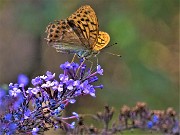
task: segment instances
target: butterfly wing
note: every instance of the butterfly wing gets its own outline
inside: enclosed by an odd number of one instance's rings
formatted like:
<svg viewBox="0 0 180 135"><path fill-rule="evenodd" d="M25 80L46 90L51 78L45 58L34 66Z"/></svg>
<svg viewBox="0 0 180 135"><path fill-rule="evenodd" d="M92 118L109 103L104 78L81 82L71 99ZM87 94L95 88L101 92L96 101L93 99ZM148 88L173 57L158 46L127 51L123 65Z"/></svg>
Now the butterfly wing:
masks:
<svg viewBox="0 0 180 135"><path fill-rule="evenodd" d="M110 37L108 33L101 31L99 31L97 42L94 47L93 50L95 51L99 51L105 47L106 45L107 47L108 42L109 44L110 38Z"/></svg>
<svg viewBox="0 0 180 135"><path fill-rule="evenodd" d="M79 38L80 40L87 49L92 49L97 41L99 31L98 30L98 23L96 15L94 11L89 5L87 5L80 7L78 10L69 17L67 19L68 23L72 28L75 32Z"/></svg>

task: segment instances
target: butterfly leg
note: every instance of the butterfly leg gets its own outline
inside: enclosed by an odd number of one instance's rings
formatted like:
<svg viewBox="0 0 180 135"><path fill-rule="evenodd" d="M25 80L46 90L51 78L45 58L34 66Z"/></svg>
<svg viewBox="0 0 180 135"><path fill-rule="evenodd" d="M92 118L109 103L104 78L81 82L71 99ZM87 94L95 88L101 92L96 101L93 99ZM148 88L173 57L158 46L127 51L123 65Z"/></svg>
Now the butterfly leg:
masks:
<svg viewBox="0 0 180 135"><path fill-rule="evenodd" d="M76 55L75 53L71 61L71 63L74 62Z"/></svg>
<svg viewBox="0 0 180 135"><path fill-rule="evenodd" d="M78 68L76 72L76 77L80 69L84 63L86 59L83 58L83 60Z"/></svg>
<svg viewBox="0 0 180 135"><path fill-rule="evenodd" d="M93 68L93 62L88 59L87 60L91 63L91 68L90 69L91 72L94 71L96 69L96 67L95 68ZM97 66L98 66L98 57L96 57L97 58ZM93 69L92 68L93 68Z"/></svg>
<svg viewBox="0 0 180 135"><path fill-rule="evenodd" d="M97 59L97 67L98 65L98 57L96 57Z"/></svg>
<svg viewBox="0 0 180 135"><path fill-rule="evenodd" d="M91 64L90 69L91 72L93 66L93 62L91 60L87 59L87 62L88 60Z"/></svg>

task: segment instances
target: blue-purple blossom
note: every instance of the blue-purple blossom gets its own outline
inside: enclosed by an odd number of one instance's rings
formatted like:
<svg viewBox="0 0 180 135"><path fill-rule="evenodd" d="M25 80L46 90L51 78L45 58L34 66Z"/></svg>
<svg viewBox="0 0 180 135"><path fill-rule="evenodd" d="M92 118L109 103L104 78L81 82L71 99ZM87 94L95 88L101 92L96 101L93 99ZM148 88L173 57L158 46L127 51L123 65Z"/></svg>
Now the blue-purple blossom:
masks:
<svg viewBox="0 0 180 135"><path fill-rule="evenodd" d="M60 65L60 68L64 70L69 69L70 69L74 66L74 63L72 67L72 64L68 62L64 62L66 63Z"/></svg>
<svg viewBox="0 0 180 135"><path fill-rule="evenodd" d="M21 91L18 84L14 84L14 86L11 82L9 85L10 90L9 91L9 95L15 97L20 93L21 93Z"/></svg>
<svg viewBox="0 0 180 135"><path fill-rule="evenodd" d="M29 89L25 92L29 93L36 94L40 91L40 88L38 87L34 88L27 88Z"/></svg>
<svg viewBox="0 0 180 135"><path fill-rule="evenodd" d="M70 98L69 103L73 104L77 101L75 99L71 99Z"/></svg>
<svg viewBox="0 0 180 135"><path fill-rule="evenodd" d="M60 74L59 77L60 81L63 81L61 82L65 83L69 80L69 76L68 75Z"/></svg>
<svg viewBox="0 0 180 135"><path fill-rule="evenodd" d="M61 104L60 107L63 111L65 109L65 105L63 104Z"/></svg>
<svg viewBox="0 0 180 135"><path fill-rule="evenodd" d="M40 85L44 82L43 81L40 77L36 77L35 79L32 79L31 83L35 86Z"/></svg>
<svg viewBox="0 0 180 135"><path fill-rule="evenodd" d="M74 81L75 80L71 79L66 82L67 88L69 90L73 90L74 86L73 87Z"/></svg>
<svg viewBox="0 0 180 135"><path fill-rule="evenodd" d="M70 128L73 129L75 128L75 122L73 122L70 124Z"/></svg>
<svg viewBox="0 0 180 135"><path fill-rule="evenodd" d="M31 113L31 111L29 109L25 111L24 115L24 119L28 119L30 117Z"/></svg>
<svg viewBox="0 0 180 135"><path fill-rule="evenodd" d="M153 126L153 122L152 121L148 121L147 126L147 127L151 129Z"/></svg>
<svg viewBox="0 0 180 135"><path fill-rule="evenodd" d="M103 75L103 70L99 64L97 67L97 73L101 75Z"/></svg>
<svg viewBox="0 0 180 135"><path fill-rule="evenodd" d="M8 132L7 134L14 134L17 128L17 124L15 123L10 123L8 126L9 131Z"/></svg>
<svg viewBox="0 0 180 135"><path fill-rule="evenodd" d="M4 118L4 119L8 121L12 119L12 114L9 113L5 115Z"/></svg>
<svg viewBox="0 0 180 135"><path fill-rule="evenodd" d="M33 135L37 135L37 133L39 130L39 128L33 128L31 132L32 132Z"/></svg>
<svg viewBox="0 0 180 135"><path fill-rule="evenodd" d="M75 112L71 113L78 118L79 118L79 115Z"/></svg>
<svg viewBox="0 0 180 135"><path fill-rule="evenodd" d="M152 123L158 123L159 119L160 118L156 115L153 115L152 121L154 122Z"/></svg>
<svg viewBox="0 0 180 135"><path fill-rule="evenodd" d="M18 77L18 84L24 84L24 86L27 86L29 82L29 78L24 74L19 74Z"/></svg>
<svg viewBox="0 0 180 135"><path fill-rule="evenodd" d="M54 79L55 75L55 73L53 74L49 71L46 72L47 78L44 80L48 81Z"/></svg>

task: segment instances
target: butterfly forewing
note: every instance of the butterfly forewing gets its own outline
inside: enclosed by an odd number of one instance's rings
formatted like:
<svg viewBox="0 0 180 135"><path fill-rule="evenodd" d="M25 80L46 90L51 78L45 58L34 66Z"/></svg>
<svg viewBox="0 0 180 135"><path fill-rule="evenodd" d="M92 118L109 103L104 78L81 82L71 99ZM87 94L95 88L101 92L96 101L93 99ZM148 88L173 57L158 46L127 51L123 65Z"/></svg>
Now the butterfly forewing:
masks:
<svg viewBox="0 0 180 135"><path fill-rule="evenodd" d="M67 19L70 25L74 30L79 37L79 38L86 48L91 49L93 48L97 40L98 36L98 23L96 15L94 11L90 6L86 5L87 6L83 6L80 8L74 13L69 17Z"/></svg>

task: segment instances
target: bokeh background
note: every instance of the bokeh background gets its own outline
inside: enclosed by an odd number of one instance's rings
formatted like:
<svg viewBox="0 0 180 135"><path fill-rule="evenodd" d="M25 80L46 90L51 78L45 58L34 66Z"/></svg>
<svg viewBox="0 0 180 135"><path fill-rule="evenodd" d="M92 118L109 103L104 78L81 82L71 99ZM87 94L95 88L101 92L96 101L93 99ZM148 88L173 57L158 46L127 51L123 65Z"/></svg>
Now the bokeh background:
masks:
<svg viewBox="0 0 180 135"><path fill-rule="evenodd" d="M56 73L57 77L61 71L58 66L66 61L71 61L73 55L56 53L55 49L47 45L44 39L46 37L45 30L47 25L55 20L64 19L70 15L81 6L87 4L91 6L95 11L99 21L100 29L109 33L112 41L108 44L119 43L105 51L117 54L121 54L122 58L104 53L98 55L99 63L104 70L104 75L99 79L98 84L104 84L104 90L97 90L96 98L88 96L79 98L76 104L72 105L68 108L69 112L74 111L81 113L94 113L102 109L104 104L108 104L115 107L117 113L123 104L134 106L137 101L142 101L147 103L151 109L165 109L172 106L177 112L179 109L179 16L179 0L99 0L95 1L89 0L33 0L0 0L0 85L3 86L12 82L16 82L18 74L24 73L31 79L36 76L44 74L48 70ZM91 58L92 62L96 63L96 58Z"/></svg>

